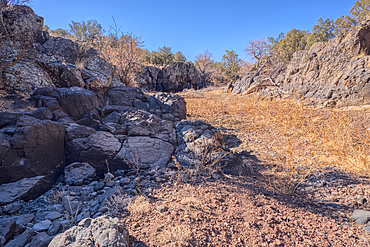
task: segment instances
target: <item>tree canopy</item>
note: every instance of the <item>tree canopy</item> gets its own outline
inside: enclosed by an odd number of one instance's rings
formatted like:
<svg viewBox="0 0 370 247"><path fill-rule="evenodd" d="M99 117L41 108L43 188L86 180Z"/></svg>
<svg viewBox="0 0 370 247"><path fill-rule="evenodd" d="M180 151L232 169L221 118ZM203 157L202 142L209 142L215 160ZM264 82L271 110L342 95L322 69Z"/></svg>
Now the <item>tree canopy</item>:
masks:
<svg viewBox="0 0 370 247"><path fill-rule="evenodd" d="M178 51L175 53L172 52L171 47L164 46L157 49L159 50L150 52L149 50L144 50L143 60L148 63L153 65L162 66L166 66L175 62L186 62L186 58L185 57L181 51Z"/></svg>

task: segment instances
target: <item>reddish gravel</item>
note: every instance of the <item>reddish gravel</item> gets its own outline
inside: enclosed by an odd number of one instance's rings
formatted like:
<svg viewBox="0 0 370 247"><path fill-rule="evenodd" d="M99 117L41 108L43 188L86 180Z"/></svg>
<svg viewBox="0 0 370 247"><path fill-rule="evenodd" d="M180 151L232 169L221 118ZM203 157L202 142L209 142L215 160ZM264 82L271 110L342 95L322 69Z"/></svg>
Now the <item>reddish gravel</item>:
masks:
<svg viewBox="0 0 370 247"><path fill-rule="evenodd" d="M215 179L209 178L198 183L175 185L171 183L162 184L161 188L154 189L150 192L144 193L146 197L150 199L150 211L140 214L131 214L124 215L123 220L128 226L133 246L271 246L370 246L370 233L363 230L361 226L357 226L343 213L345 220L331 217L332 210L322 204L316 204L294 196L279 194L266 190L261 185L260 177L250 178L230 177Z"/></svg>

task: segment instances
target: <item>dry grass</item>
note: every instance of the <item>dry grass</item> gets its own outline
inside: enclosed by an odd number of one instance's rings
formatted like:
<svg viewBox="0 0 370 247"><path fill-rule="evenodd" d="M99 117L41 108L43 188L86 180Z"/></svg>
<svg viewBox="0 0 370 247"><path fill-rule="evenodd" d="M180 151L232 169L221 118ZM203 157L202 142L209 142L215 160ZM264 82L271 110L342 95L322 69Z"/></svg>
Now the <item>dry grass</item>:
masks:
<svg viewBox="0 0 370 247"><path fill-rule="evenodd" d="M147 198L144 198L146 197L140 195L135 198L136 199L128 203L127 210L132 214L136 215L148 213L150 210L151 212L151 205Z"/></svg>
<svg viewBox="0 0 370 247"><path fill-rule="evenodd" d="M192 238L192 233L190 227L186 225L177 225L173 227L170 227L162 232L159 237L160 241L161 239L162 244L164 244L167 246L183 246L183 245L188 243Z"/></svg>
<svg viewBox="0 0 370 247"><path fill-rule="evenodd" d="M353 173L360 174L368 174L370 170L370 134L368 130L361 131L356 128L355 121L343 111L332 109L322 110L307 106L296 100L264 100L251 96L224 94L221 89L204 93L203 97L185 97L190 120L202 120L219 127L223 127L227 129L232 129L240 133L244 133L245 141L242 145L246 148L252 148L262 154L267 150L273 150L275 154L267 158L274 158L276 162L281 161L295 167L292 163L300 161L308 165L307 172L318 164L331 164ZM252 143L256 139L263 139L262 143ZM287 172L292 171L290 167Z"/></svg>
<svg viewBox="0 0 370 247"><path fill-rule="evenodd" d="M355 60L362 57L367 56L369 55L364 51L366 50L361 49L358 55L354 56L351 60Z"/></svg>
<svg viewBox="0 0 370 247"><path fill-rule="evenodd" d="M203 204L201 200L195 197L185 197L181 199L180 204L187 205L198 209L202 209L202 206Z"/></svg>

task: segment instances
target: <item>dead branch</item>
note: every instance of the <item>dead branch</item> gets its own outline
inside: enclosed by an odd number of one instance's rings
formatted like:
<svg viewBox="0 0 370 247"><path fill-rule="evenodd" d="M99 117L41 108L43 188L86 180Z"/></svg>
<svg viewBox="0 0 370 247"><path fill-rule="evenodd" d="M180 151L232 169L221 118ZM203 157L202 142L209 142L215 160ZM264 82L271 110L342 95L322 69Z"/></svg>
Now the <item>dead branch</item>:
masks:
<svg viewBox="0 0 370 247"><path fill-rule="evenodd" d="M258 70L249 80L249 81L248 85L245 85L241 87L236 91L235 90L234 94L238 94L243 92L246 89L244 88L249 88L254 81L254 78L259 75L259 74L265 66L269 61L270 56L268 57L267 57L265 62Z"/></svg>

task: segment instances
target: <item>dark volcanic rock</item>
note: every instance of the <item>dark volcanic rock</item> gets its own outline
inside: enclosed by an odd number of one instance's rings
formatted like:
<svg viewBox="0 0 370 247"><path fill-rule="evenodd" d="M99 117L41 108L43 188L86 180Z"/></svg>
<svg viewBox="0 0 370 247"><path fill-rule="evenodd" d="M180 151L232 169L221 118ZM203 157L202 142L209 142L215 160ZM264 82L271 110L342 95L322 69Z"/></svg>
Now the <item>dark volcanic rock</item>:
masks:
<svg viewBox="0 0 370 247"><path fill-rule="evenodd" d="M18 121L16 126L15 133L9 140L10 146L7 151L5 158L1 160L0 173L0 184L12 182L27 177L31 177L41 175L45 175L51 180L53 180L61 167L63 168L65 162L64 145L64 138L65 130L63 125L47 120L42 121L29 116L22 116ZM3 150L7 146L6 141L3 145ZM3 141L4 143L4 136L2 136ZM3 151L2 156L6 153Z"/></svg>
<svg viewBox="0 0 370 247"><path fill-rule="evenodd" d="M93 166L97 170L97 174L102 175L102 172L106 170L106 165L105 160L110 160L117 154L120 149L122 144L119 141L114 135L108 132L102 131L98 131L91 135L87 138L83 138L75 139L66 143L66 154L68 163L79 162L86 162Z"/></svg>
<svg viewBox="0 0 370 247"><path fill-rule="evenodd" d="M16 182L5 184L0 185L0 205L7 204L19 200L23 200L27 201L33 199L46 191L50 188L50 184L45 178L45 176L39 176L32 178L25 178Z"/></svg>
<svg viewBox="0 0 370 247"><path fill-rule="evenodd" d="M162 69L158 75L156 86L156 91L169 92L176 92L181 91L186 88L193 88L197 89L203 87L203 83L201 77L199 73L193 64L189 63L180 62L176 62Z"/></svg>
<svg viewBox="0 0 370 247"><path fill-rule="evenodd" d="M341 34L325 43L323 42L317 42L307 51L299 51L294 53L293 57L287 66L286 71L281 73L275 80L277 84L280 84L280 92L287 96L292 95L299 98L305 98L315 105L331 106L340 107L370 104L370 45L370 20L367 20L357 26L345 35ZM259 92L259 96L264 97L267 95L277 96L279 95L275 90L267 89Z"/></svg>

